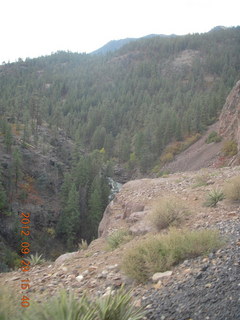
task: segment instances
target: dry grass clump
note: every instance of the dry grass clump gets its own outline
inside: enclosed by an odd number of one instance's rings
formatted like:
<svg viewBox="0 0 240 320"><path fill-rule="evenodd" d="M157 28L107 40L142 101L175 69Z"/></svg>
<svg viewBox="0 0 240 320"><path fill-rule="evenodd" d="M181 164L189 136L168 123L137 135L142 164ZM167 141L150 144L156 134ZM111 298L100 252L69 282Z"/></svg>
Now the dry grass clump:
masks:
<svg viewBox="0 0 240 320"><path fill-rule="evenodd" d="M194 186L193 184L193 188L201 187L203 186L207 186L208 184L209 178L210 178L208 174L202 174L204 175L200 175L196 176Z"/></svg>
<svg viewBox="0 0 240 320"><path fill-rule="evenodd" d="M239 201L240 199L240 176L237 176L228 181L224 186L224 193L227 199L231 200L232 201Z"/></svg>
<svg viewBox="0 0 240 320"><path fill-rule="evenodd" d="M130 234L129 230L125 229L119 229L110 234L106 239L108 247L111 250L113 250L119 247L121 244L126 243L132 239L132 237Z"/></svg>
<svg viewBox="0 0 240 320"><path fill-rule="evenodd" d="M122 268L126 275L140 283L146 282L154 273L167 271L173 266L187 259L196 257L210 252L221 247L223 243L218 232L214 230L205 230L195 231L171 229L169 233L165 235L150 236L150 237L140 242L131 248L128 249L123 257Z"/></svg>
<svg viewBox="0 0 240 320"><path fill-rule="evenodd" d="M187 215L189 215L189 211L181 200L176 197L172 196L169 196L161 198L157 201L156 201L153 207L153 210L149 216L149 219L153 226L159 231L163 229L167 228L170 226L177 226L182 222L184 221Z"/></svg>
<svg viewBox="0 0 240 320"><path fill-rule="evenodd" d="M2 287L1 289L0 287L0 320L2 320L19 319L21 314L21 308L23 309L20 304L21 302L21 298L19 294L12 290L11 289Z"/></svg>

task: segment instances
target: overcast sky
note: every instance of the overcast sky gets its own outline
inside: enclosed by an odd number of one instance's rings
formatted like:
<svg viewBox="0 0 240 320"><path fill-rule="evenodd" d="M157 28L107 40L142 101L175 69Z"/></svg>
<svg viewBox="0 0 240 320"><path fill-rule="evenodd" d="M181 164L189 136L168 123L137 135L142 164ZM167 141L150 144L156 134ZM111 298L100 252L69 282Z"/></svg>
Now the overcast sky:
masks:
<svg viewBox="0 0 240 320"><path fill-rule="evenodd" d="M39 0L2 0L0 8L0 63L17 60L18 58L35 57L50 54L59 50L67 50L75 52L90 52L100 47L110 40L131 37L140 37L149 34L182 34L207 32L216 25L233 26L240 25L240 0L135 0Z"/></svg>

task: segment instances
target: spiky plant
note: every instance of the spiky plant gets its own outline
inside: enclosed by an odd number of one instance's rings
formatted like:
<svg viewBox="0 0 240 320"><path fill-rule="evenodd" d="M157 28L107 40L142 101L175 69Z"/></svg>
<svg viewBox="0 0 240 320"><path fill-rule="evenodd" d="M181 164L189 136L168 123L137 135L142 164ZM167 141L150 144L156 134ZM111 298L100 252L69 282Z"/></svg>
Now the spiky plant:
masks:
<svg viewBox="0 0 240 320"><path fill-rule="evenodd" d="M39 255L37 252L35 255L31 254L29 258L25 259L30 262L31 266L33 266L44 263L46 261L44 260L46 259L42 258L42 254Z"/></svg>
<svg viewBox="0 0 240 320"><path fill-rule="evenodd" d="M207 201L206 199L205 206L210 207L216 207L216 206L218 202L223 200L225 197L225 196L222 190L221 190L217 188L212 190L208 193Z"/></svg>
<svg viewBox="0 0 240 320"><path fill-rule="evenodd" d="M132 303L131 292L126 292L123 286L114 294L109 294L108 296L103 298L99 298L96 302L97 317L95 318L98 320L141 320L144 316L144 311L140 308L136 308Z"/></svg>

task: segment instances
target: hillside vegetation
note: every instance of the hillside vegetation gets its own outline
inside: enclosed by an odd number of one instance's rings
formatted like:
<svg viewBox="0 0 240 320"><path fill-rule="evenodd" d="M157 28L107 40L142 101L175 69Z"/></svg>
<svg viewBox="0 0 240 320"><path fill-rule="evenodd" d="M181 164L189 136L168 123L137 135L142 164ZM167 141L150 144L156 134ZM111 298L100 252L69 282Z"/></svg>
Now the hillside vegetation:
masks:
<svg viewBox="0 0 240 320"><path fill-rule="evenodd" d="M159 157L168 143L180 140L203 131L207 126L215 121L224 103L228 93L238 79L240 62L239 54L240 44L240 27L230 29L210 32L206 34L199 34L167 38L157 37L139 40L125 46L117 52L99 57L67 52L59 52L50 56L20 61L15 64L7 64L0 68L1 114L13 118L35 133L35 139L38 139L37 125L44 120L53 128L60 127L81 146L87 150L104 149L108 159L115 158L131 167L140 167L142 171L147 171L159 162Z"/></svg>
<svg viewBox="0 0 240 320"><path fill-rule="evenodd" d="M116 52L98 56L66 52L58 52L49 56L12 63L4 63L0 68L0 216L3 227L0 232L0 240L2 244L1 255L3 259L2 270L16 266L19 261L19 236L16 232L19 222L17 212L27 210L33 213L33 225L34 239L33 254L43 248L48 255L56 256L60 249L53 248L57 242L62 243L63 248L74 249L82 238L89 242L97 236L97 228L109 199L109 189L107 177L111 176L117 163L132 175L158 173L161 167L199 138L204 130L217 119L228 93L239 78L240 56L240 27L206 33L167 38L159 37L141 39L128 44ZM43 231L46 237L42 237Z"/></svg>

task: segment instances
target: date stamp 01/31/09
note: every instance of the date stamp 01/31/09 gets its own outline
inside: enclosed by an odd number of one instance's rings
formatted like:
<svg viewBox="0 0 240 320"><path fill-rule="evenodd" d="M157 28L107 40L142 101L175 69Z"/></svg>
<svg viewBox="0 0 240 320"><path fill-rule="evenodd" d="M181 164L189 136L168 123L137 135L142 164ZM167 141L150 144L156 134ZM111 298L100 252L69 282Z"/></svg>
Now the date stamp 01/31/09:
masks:
<svg viewBox="0 0 240 320"><path fill-rule="evenodd" d="M22 296L21 301L22 299L21 306L24 307L29 307L30 305L30 301L29 297L25 295L24 291L29 289L30 287L30 280L28 277L27 272L29 272L30 268L30 261L27 260L27 256L30 252L30 245L29 241L30 231L30 213L22 213L21 211L20 216L21 228L20 232L21 236L21 253L22 253L24 257L21 261L21 271L24 272L24 279L21 280L21 288Z"/></svg>

